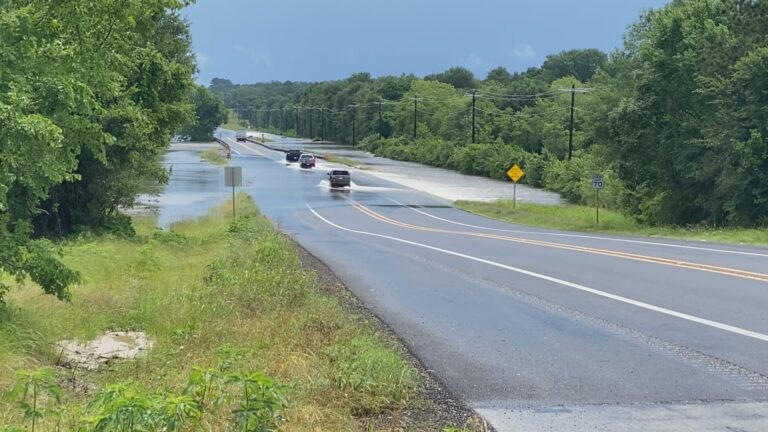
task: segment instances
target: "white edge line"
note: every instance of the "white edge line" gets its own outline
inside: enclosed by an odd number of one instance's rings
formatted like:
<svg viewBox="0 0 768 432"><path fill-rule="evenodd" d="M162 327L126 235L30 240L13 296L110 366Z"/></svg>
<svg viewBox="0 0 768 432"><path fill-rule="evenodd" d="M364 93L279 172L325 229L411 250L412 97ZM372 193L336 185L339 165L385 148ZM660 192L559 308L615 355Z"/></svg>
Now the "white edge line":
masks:
<svg viewBox="0 0 768 432"><path fill-rule="evenodd" d="M638 240L621 239L606 237L560 233L514 230L486 227L458 222L436 216L409 206L410 209L425 216L456 225L492 231L520 234L541 235L601 240L658 246L704 251L731 254L764 257L768 257L768 254L720 249L699 247ZM389 200L405 207L406 205L398 201L388 197Z"/></svg>
<svg viewBox="0 0 768 432"><path fill-rule="evenodd" d="M329 225L344 231L386 239L419 247L489 265L543 280L634 306L666 315L729 332L768 342L768 335L756 332L676 311L602 291L553 277L496 262L424 244L386 235L352 229L340 226L324 218L308 204L306 204L309 210L318 218Z"/></svg>

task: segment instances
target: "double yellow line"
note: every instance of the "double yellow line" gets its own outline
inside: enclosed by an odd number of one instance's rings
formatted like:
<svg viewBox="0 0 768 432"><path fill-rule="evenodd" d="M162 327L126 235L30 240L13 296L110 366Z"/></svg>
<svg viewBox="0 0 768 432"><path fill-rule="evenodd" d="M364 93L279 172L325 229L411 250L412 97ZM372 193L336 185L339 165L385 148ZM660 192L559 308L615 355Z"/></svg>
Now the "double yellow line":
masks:
<svg viewBox="0 0 768 432"><path fill-rule="evenodd" d="M478 237L560 249L601 255L675 267L708 272L760 281L768 283L768 274L753 272L730 268L657 257L636 254L589 247L552 242L528 239L496 234L462 231L434 228L411 224L395 220L382 215L356 202L349 200L352 206L363 213L379 221L396 226L421 231Z"/></svg>

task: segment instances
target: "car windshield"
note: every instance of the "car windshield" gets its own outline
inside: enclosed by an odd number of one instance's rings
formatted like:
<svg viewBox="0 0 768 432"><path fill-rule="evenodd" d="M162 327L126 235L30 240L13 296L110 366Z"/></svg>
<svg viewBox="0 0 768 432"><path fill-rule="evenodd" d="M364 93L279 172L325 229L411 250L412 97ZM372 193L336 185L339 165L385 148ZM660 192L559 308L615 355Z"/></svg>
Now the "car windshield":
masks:
<svg viewBox="0 0 768 432"><path fill-rule="evenodd" d="M331 175L349 175L348 171L342 170L335 170L331 172Z"/></svg>

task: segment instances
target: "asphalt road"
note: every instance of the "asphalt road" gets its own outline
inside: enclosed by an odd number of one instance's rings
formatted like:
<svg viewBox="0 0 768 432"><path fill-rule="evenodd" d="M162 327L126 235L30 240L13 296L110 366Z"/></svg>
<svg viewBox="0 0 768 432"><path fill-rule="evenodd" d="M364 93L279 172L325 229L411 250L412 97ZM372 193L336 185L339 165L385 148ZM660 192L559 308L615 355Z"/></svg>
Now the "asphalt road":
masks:
<svg viewBox="0 0 768 432"><path fill-rule="evenodd" d="M323 160L314 170L285 164L283 155L252 144L232 144L236 152L232 165L243 165L246 187L264 213L308 250L325 262L372 311L389 324L437 377L501 431L663 430L676 431L768 431L768 249L704 243L578 234L516 226L468 214L435 197L352 170L352 188L342 191L329 189Z"/></svg>

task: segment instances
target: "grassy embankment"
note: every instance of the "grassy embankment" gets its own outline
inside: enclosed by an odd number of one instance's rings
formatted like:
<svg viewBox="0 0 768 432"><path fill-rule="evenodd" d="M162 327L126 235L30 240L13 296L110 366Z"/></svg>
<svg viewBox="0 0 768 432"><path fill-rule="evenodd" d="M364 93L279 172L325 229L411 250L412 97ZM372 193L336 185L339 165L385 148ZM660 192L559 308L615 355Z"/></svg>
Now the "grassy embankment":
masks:
<svg viewBox="0 0 768 432"><path fill-rule="evenodd" d="M339 299L346 296L318 288L324 285L314 271L303 268L294 245L263 218L247 196L238 195L238 221L230 223L230 203L222 206L200 220L177 223L171 231L158 230L149 218L135 220L138 234L133 240L111 237L84 237L64 244L64 261L83 274L82 284L73 288L73 302L64 303L42 294L36 286L14 287L7 297L7 305L0 307L0 390L8 389L17 379L14 370L53 367L56 383L62 387L63 419L76 425L122 407L121 413L142 413L144 399L161 414L182 417L179 401L202 409L201 416L187 416L185 426L177 430L223 431L233 427L233 410L243 407L243 386L251 384L251 397L274 401L273 410L265 415L258 399L253 411L285 431L330 431L375 430L402 430L396 424L404 411L426 403L420 396L418 372L405 359L398 344L379 333L375 326L359 314L346 312ZM143 330L156 342L146 358L116 363L99 372L80 371L56 366L60 354L54 344L57 340L75 338L88 340L108 330ZM0 402L0 425L29 426L17 404ZM102 392L106 385L126 382L128 387L115 402L113 393ZM53 430L54 416L45 412L36 430ZM98 394L110 396L111 404L91 404ZM276 387L258 377L258 370L275 379ZM216 396L224 396L221 407L214 409ZM408 430L436 430L433 424ZM240 426L236 430L262 430ZM250 411L239 410L240 419Z"/></svg>
<svg viewBox="0 0 768 432"><path fill-rule="evenodd" d="M332 163L335 163L344 165L358 169L364 170L369 168L364 164L362 164L358 161L340 156L330 153L325 153L324 156L325 160Z"/></svg>
<svg viewBox="0 0 768 432"><path fill-rule="evenodd" d="M678 227L650 227L641 225L629 217L612 210L600 209L600 223L596 224L595 207L571 205L554 206L524 203L517 203L516 208L512 209L512 202L507 199L489 203L464 201L455 202L457 206L467 211L495 219L525 225L571 231L592 232L673 238L762 245L768 245L768 229L738 229L732 228L720 229L701 227L682 228Z"/></svg>
<svg viewBox="0 0 768 432"><path fill-rule="evenodd" d="M212 147L205 150L201 153L201 158L215 165L219 166L223 166L228 165L229 161L224 154L224 149L217 147Z"/></svg>

